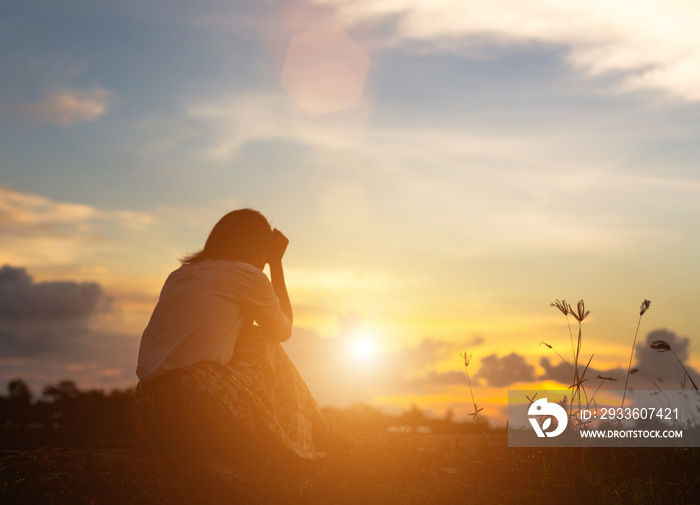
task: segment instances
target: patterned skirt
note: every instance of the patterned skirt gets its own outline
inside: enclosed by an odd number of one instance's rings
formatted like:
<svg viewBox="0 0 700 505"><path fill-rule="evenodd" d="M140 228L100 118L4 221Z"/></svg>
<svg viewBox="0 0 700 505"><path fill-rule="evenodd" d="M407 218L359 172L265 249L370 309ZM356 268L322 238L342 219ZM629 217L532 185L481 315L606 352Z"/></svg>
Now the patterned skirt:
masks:
<svg viewBox="0 0 700 505"><path fill-rule="evenodd" d="M253 331L239 337L231 362L226 365L204 362L171 371L151 381L138 383L135 395L134 407L137 424L142 435L155 447L177 454L229 460L253 457L289 457L311 460L324 456L316 447L314 436L329 431L330 423L320 411L307 386L279 343L267 338L255 327Z"/></svg>

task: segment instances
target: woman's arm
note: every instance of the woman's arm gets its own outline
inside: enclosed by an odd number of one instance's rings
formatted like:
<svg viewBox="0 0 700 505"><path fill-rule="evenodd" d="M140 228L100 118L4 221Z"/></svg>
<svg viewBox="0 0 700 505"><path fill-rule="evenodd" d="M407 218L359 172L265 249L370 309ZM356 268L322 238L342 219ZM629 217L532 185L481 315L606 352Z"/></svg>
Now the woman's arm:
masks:
<svg viewBox="0 0 700 505"><path fill-rule="evenodd" d="M270 266L271 282L275 293L279 301L282 312L289 318L290 322L294 319L290 300L287 291L282 263L282 258L289 243L289 239L278 230L274 229L272 235L272 242L268 258L268 262Z"/></svg>

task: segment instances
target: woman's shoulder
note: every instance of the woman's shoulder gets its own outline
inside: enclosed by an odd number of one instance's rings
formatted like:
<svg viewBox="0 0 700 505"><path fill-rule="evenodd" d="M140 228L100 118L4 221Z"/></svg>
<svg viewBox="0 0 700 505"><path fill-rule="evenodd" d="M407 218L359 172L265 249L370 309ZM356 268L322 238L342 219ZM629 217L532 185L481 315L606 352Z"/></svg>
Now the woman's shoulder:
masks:
<svg viewBox="0 0 700 505"><path fill-rule="evenodd" d="M263 286L270 283L269 279L261 269L247 263L239 261L206 259L195 263L185 263L170 274L164 286L165 291L176 291L184 289L223 289L227 290L235 288L246 292L250 288L255 290L264 289Z"/></svg>
<svg viewBox="0 0 700 505"><path fill-rule="evenodd" d="M207 259L199 262L182 266L187 267L190 271L195 272L201 275L206 275L208 274L220 276L239 276L254 279L262 277L267 278L261 269L251 264L236 260Z"/></svg>

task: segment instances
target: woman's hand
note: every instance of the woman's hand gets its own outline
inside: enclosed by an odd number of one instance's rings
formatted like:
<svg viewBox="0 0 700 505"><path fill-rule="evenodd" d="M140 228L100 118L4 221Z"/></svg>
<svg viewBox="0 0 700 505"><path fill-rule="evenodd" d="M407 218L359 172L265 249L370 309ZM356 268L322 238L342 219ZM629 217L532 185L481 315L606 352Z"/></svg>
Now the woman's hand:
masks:
<svg viewBox="0 0 700 505"><path fill-rule="evenodd" d="M272 236L271 240L270 247L268 254L268 263L281 262L283 256L289 243L289 240L282 232L275 228L272 232Z"/></svg>

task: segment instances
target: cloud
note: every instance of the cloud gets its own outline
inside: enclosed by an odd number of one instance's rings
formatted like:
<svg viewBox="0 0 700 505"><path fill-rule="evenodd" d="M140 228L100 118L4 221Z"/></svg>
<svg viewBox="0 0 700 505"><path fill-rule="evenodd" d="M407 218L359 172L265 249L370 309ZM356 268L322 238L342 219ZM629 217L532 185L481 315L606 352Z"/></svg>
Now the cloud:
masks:
<svg viewBox="0 0 700 505"><path fill-rule="evenodd" d="M394 46L417 46L422 50L460 52L471 56L486 49L497 50L522 46L561 48L565 50L566 62L589 77L607 75L617 79L619 91L660 90L682 100L692 102L700 100L700 34L696 29L700 21L700 4L684 1L651 0L640 4L622 0L536 0L528 2L513 2L506 0L480 0L460 3L447 0L412 0L378 1L317 0L317 3L335 6L339 22L347 26L384 21L390 32L384 43Z"/></svg>
<svg viewBox="0 0 700 505"><path fill-rule="evenodd" d="M71 281L34 282L25 269L4 265L0 270L0 319L11 322L26 321L51 321L55 322L74 319L84 319L92 315L109 309L112 301L103 291L100 285L96 283L79 283Z"/></svg>
<svg viewBox="0 0 700 505"><path fill-rule="evenodd" d="M291 159L283 171L311 174L308 179L297 179L299 185L307 182L315 198L315 216L336 235L349 237L360 231L405 252L405 257L435 254L486 256L517 248L524 253L623 254L639 248L640 242L660 244L688 239L681 228L669 227L663 218L673 212L697 211L699 187L671 171L663 177L647 177L644 170L624 173L629 151L638 151L638 146L630 146L630 132L613 126L602 131L577 114L575 127L569 114L554 122L536 121L525 129L496 130L466 121L455 128L441 127L431 120L416 123L397 116L366 129L360 120L356 126L344 125L345 115L320 120L307 117L282 93L262 92L195 99L186 108L188 117L202 129L202 156L225 163L244 155L246 147L267 150L281 146L297 145L304 159ZM657 219L642 222L638 217L653 205L664 209ZM653 136L642 123L634 136ZM256 159L252 155L240 168L250 170ZM597 206L590 206L589 194L596 194ZM425 234L420 242L415 240L415 229Z"/></svg>
<svg viewBox="0 0 700 505"><path fill-rule="evenodd" d="M481 359L481 365L477 377L483 378L489 387L505 387L518 382L529 382L535 380L535 371L534 367L526 362L525 358L515 353L512 353L508 355L500 358L495 354L490 355Z"/></svg>
<svg viewBox="0 0 700 505"><path fill-rule="evenodd" d="M109 222L133 229L141 229L153 221L153 217L147 214L121 210L111 211L102 211L94 207L82 204L55 201L39 195L21 192L0 184L0 233L16 235L68 236L80 232L89 232L99 222Z"/></svg>
<svg viewBox="0 0 700 505"><path fill-rule="evenodd" d="M26 265L47 265L89 263L96 257L94 252L111 240L121 240L125 234L133 242L134 232L147 231L155 218L148 214L121 210L105 211L83 204L55 201L42 196L21 192L0 184L0 234L3 240L3 246L0 252L0 264L21 261Z"/></svg>
<svg viewBox="0 0 700 505"><path fill-rule="evenodd" d="M43 233L51 233L64 225L78 222L79 223L96 216L97 212L94 208L85 205L52 201L41 196L19 192L5 186L0 185L0 231L4 232L23 233L33 228L38 228Z"/></svg>
<svg viewBox="0 0 700 505"><path fill-rule="evenodd" d="M357 107L345 113L335 114L322 118L313 118L298 107L293 100L281 92L251 92L247 93L195 100L186 107L186 115L207 130L205 137L211 139L205 155L211 160L225 161L235 158L243 146L250 141L275 139L299 142L305 145L334 149L344 148L354 145L361 138L368 115L368 105Z"/></svg>
<svg viewBox="0 0 700 505"><path fill-rule="evenodd" d="M25 269L5 265L0 270L0 346L3 356L20 357L30 357L65 348L78 337L83 337L88 333L87 324L91 317L109 311L112 306L112 298L107 295L98 283L81 283L70 281L35 282Z"/></svg>
<svg viewBox="0 0 700 505"><path fill-rule="evenodd" d="M486 342L485 338L479 335L475 335L466 345L467 348L477 347L481 345Z"/></svg>
<svg viewBox="0 0 700 505"><path fill-rule="evenodd" d="M86 121L93 121L107 112L112 104L114 96L113 92L99 87L94 87L88 90L72 89L62 89L47 93L43 100L27 105L26 110L39 120L43 122L64 126Z"/></svg>
<svg viewBox="0 0 700 505"><path fill-rule="evenodd" d="M435 394L437 391L444 390L446 386L466 386L468 382L465 372L459 371L453 371L441 372L431 371L426 374L408 380L402 385L403 393L416 394Z"/></svg>
<svg viewBox="0 0 700 505"><path fill-rule="evenodd" d="M458 345L454 343L436 339L431 337L425 337L417 344L413 346L407 346L392 353L391 361L395 363L398 372L402 375L408 375L425 371L430 372L437 364L453 355L457 355L459 350Z"/></svg>

